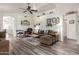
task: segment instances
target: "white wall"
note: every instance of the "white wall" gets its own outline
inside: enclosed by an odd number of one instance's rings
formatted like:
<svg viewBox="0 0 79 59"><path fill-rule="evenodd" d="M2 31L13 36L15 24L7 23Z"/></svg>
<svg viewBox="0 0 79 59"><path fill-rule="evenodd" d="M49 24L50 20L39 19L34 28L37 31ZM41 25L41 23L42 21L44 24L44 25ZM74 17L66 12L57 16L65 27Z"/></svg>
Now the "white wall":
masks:
<svg viewBox="0 0 79 59"><path fill-rule="evenodd" d="M59 29L60 38L61 42L63 40L62 33L62 20L63 16L59 15L59 13L56 13L55 9L56 10L55 8L54 12L55 11L53 14L48 14L49 11L52 11L50 10L46 12L47 14L43 16L37 17L36 16L35 24L41 23L40 24L40 29L43 30L51 30L58 31ZM45 25L47 25L46 21L47 23L47 18L52 18L53 17L60 17L60 23L57 25L53 25L52 27L48 27ZM58 9L57 11L59 11Z"/></svg>
<svg viewBox="0 0 79 59"><path fill-rule="evenodd" d="M60 17L61 22L60 27L60 29L61 41L63 41L64 32L63 34L64 31L63 28L64 25L63 24L64 17L63 19L64 14L66 14L68 12L73 11L77 11L77 5L73 4L56 4L56 9L55 7L54 11L52 15L47 15L39 17L37 18L36 16L36 20L35 23L40 23L41 24L40 27L42 29L49 29L47 28L46 27L46 20L47 18L55 16L56 17ZM53 27L50 29L55 29L55 30L57 29ZM72 33L75 37L76 37L74 33ZM41 13L43 13L42 11ZM51 7L51 9L52 9L52 8ZM72 27L72 29L73 29L73 28ZM69 34L68 33L68 35L69 35Z"/></svg>
<svg viewBox="0 0 79 59"><path fill-rule="evenodd" d="M24 18L24 14L20 13L4 13L0 14L0 29L4 28L3 27L3 16L9 16L14 17L15 21L14 19L14 34L15 32L14 36L16 34L16 30L27 30L28 27L32 27L33 29L33 23L34 23L33 19L33 15L29 14L28 16L27 14L27 18ZM29 26L25 25L27 26L22 26L21 24L21 20L25 20L25 19L29 21L30 21L30 25Z"/></svg>
<svg viewBox="0 0 79 59"><path fill-rule="evenodd" d="M76 26L77 24L77 30L76 28L77 34L77 41L78 39L77 43L79 44L79 8L77 8L78 14L77 18L77 22ZM77 7L79 7L78 5Z"/></svg>
<svg viewBox="0 0 79 59"><path fill-rule="evenodd" d="M32 27L33 29L33 22L34 24L33 17L32 15L27 15L27 17L25 19L23 14L17 14L16 24L16 28L17 30L20 29L25 30L29 27ZM26 26L21 25L21 21L23 20L28 20L30 23L30 25L24 25Z"/></svg>
<svg viewBox="0 0 79 59"><path fill-rule="evenodd" d="M73 35L73 38L74 39L76 39L79 45L79 21L78 23L79 19L79 5L73 4L65 4L67 5L64 4L60 5L62 4L58 5L59 7L57 8L61 8L58 10L60 11L60 15L63 15L68 12L73 11L77 11L78 13L77 14L77 18L75 19L76 23L75 25L77 26L74 26L74 29L72 25L71 29L73 29L70 31L75 30L77 30L73 33L72 31L71 35ZM71 37L68 38L71 38L72 39ZM63 33L63 35L64 35L64 34ZM69 35L69 34L68 33L68 35Z"/></svg>
<svg viewBox="0 0 79 59"><path fill-rule="evenodd" d="M77 5L73 4L57 4L57 8L56 9L55 14L61 16L62 22L64 20L63 16L68 12L73 11L77 11ZM71 38L75 39L76 39L76 25L75 27L76 23L75 23L73 28L73 25L69 27L70 24L67 23L67 26L68 26L67 29L67 34L68 38L73 39ZM65 29L62 29L61 36L62 40L64 36L65 35L64 30ZM78 19L73 19L76 21ZM66 21L68 22L70 20ZM76 18L76 17L75 16L75 18ZM63 24L64 24L64 23L63 22ZM63 26L64 28L64 25ZM74 30L71 30L72 29ZM73 31L75 32L72 32ZM69 32L71 33L68 33ZM71 37L71 36L72 36L73 37Z"/></svg>
<svg viewBox="0 0 79 59"><path fill-rule="evenodd" d="M0 30L2 30L3 26L3 19L2 21L3 17L2 19L2 14L0 14Z"/></svg>
<svg viewBox="0 0 79 59"><path fill-rule="evenodd" d="M79 8L78 8L79 6L75 5L75 4L56 4L56 8L54 9L54 13L52 15L46 15L41 17L38 17L38 18L36 16L35 17L32 15L29 14L29 15L27 15L27 20L29 20L31 22L31 25L29 27L33 27L33 25L39 23L41 24L40 27L41 29L49 29L49 28L46 28L46 19L50 17L56 16L55 17L60 17L62 23L63 22L63 16L66 12L69 12L69 11L78 11L79 12ZM28 28L28 26L21 26L21 20L24 20L25 18L24 17L23 14L20 13L5 13L5 14L0 14L0 28L2 28L2 16L12 16L15 17L15 31L16 29L23 29L23 30L26 30ZM64 26L62 25L63 23L60 25L60 34L61 34L61 40L63 40L63 36L64 34L63 34L63 29L62 26ZM79 35L79 30L77 34ZM79 26L78 26L78 29L79 29ZM55 29L55 28L52 28L52 29ZM78 19L79 20L79 19ZM79 24L78 25L79 25ZM61 30L62 30L62 31ZM73 34L73 33L72 33ZM79 37L79 36L78 36ZM78 40L79 40L79 39Z"/></svg>

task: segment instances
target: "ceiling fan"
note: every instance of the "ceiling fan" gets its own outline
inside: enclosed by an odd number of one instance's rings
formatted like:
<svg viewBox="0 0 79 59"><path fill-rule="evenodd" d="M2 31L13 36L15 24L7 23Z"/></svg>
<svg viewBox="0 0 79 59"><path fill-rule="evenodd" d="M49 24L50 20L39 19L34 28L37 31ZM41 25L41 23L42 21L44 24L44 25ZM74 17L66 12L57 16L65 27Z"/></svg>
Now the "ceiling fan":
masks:
<svg viewBox="0 0 79 59"><path fill-rule="evenodd" d="M30 6L30 3L26 4L29 5L25 8L18 8L23 10L23 13L30 12L32 14L34 13L32 12L37 12L38 10L31 9L33 8Z"/></svg>

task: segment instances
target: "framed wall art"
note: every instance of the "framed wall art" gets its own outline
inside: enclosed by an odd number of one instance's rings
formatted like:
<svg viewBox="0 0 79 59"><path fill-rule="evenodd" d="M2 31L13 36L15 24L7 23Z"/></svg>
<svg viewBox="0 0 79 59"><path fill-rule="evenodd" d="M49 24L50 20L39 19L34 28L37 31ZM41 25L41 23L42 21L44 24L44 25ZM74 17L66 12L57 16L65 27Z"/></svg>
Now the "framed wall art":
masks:
<svg viewBox="0 0 79 59"><path fill-rule="evenodd" d="M60 23L60 18L58 17L51 17L53 18L48 18L47 21L47 26L52 26L52 23L54 25Z"/></svg>
<svg viewBox="0 0 79 59"><path fill-rule="evenodd" d="M51 18L48 18L47 21L47 26L52 26L52 22Z"/></svg>
<svg viewBox="0 0 79 59"><path fill-rule="evenodd" d="M30 25L30 22L27 20L22 20L21 23L21 25Z"/></svg>

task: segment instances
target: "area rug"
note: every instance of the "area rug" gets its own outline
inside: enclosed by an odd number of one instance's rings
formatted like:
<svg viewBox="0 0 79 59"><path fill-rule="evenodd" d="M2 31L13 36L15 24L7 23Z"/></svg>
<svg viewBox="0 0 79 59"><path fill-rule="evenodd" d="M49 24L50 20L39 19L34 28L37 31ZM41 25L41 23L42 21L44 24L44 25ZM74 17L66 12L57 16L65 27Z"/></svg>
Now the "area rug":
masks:
<svg viewBox="0 0 79 59"><path fill-rule="evenodd" d="M29 37L21 39L33 45L35 45L35 46L40 44L39 39L38 38Z"/></svg>

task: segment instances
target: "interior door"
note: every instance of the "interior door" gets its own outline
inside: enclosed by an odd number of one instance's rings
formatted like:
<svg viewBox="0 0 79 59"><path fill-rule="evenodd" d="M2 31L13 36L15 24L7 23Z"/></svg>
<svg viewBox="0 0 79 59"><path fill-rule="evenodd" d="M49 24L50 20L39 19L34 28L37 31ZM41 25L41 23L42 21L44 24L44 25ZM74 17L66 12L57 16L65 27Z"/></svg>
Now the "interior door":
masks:
<svg viewBox="0 0 79 59"><path fill-rule="evenodd" d="M75 13L76 14L71 14L66 16L67 20L67 38L70 39L76 39L76 26L77 14Z"/></svg>
<svg viewBox="0 0 79 59"><path fill-rule="evenodd" d="M10 16L3 16L3 29L6 29L6 33L11 35L14 36L15 36L15 23L14 25L15 18Z"/></svg>

